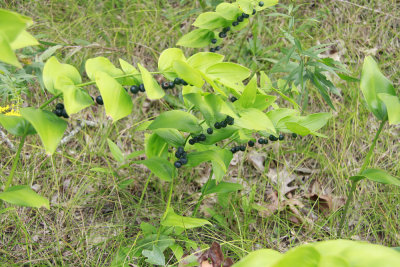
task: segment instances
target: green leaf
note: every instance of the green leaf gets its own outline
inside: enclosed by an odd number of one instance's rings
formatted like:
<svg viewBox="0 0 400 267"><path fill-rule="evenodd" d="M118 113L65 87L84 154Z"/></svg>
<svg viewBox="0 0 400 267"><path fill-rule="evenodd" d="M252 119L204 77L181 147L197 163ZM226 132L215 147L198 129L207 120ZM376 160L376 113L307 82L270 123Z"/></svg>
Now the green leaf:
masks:
<svg viewBox="0 0 400 267"><path fill-rule="evenodd" d="M135 67L124 60L123 59L119 59L119 62L122 69L125 74L132 74L132 76L130 77L125 78L127 84L131 85L135 84L142 83L141 75L140 73Z"/></svg>
<svg viewBox="0 0 400 267"><path fill-rule="evenodd" d="M147 158L158 157L167 158L168 154L168 146L165 140L155 133L150 134L152 135L145 134L145 153L147 157Z"/></svg>
<svg viewBox="0 0 400 267"><path fill-rule="evenodd" d="M163 158L154 156L154 157L141 161L137 161L136 163L142 164L146 166L154 175L161 179L165 181L172 181L176 174L176 170L174 166L167 160Z"/></svg>
<svg viewBox="0 0 400 267"><path fill-rule="evenodd" d="M8 42L13 42L22 32L25 28L29 27L33 23L31 19L31 18L18 14L18 13L3 9L0 9L0 33L5 37Z"/></svg>
<svg viewBox="0 0 400 267"><path fill-rule="evenodd" d="M228 20L230 20L232 21L237 19L238 15L242 14L241 13L241 11L237 6L237 5L229 3L220 3L216 8L216 12L221 16Z"/></svg>
<svg viewBox="0 0 400 267"><path fill-rule="evenodd" d="M207 189L203 194L205 195L214 194L212 193L222 194L234 192L238 191L243 189L243 186L241 184L225 182L221 182L217 184L216 180L210 180Z"/></svg>
<svg viewBox="0 0 400 267"><path fill-rule="evenodd" d="M122 76L124 74L122 70L115 67L108 58L102 57L95 57L97 58L92 58L87 60L85 64L85 69L88 76L92 81L96 80L96 74L99 72L105 73L112 77Z"/></svg>
<svg viewBox="0 0 400 267"><path fill-rule="evenodd" d="M112 118L113 122L115 122L127 116L131 113L133 108L133 104L130 96L117 81L108 74L104 72L98 71L96 73L96 84L100 91L104 104L105 110L107 115Z"/></svg>
<svg viewBox="0 0 400 267"><path fill-rule="evenodd" d="M211 223L206 220L202 219L195 218L182 216L176 214L172 208L169 208L168 212L165 218L161 221L161 225L165 226L176 227L180 227L186 229L188 229L200 227L208 224L211 225Z"/></svg>
<svg viewBox="0 0 400 267"><path fill-rule="evenodd" d="M217 168L222 171L220 172L226 173L227 169L227 167L225 163L225 154L219 153L218 151L214 150L207 150L205 151L201 151L189 153L187 157L188 158L188 162L186 166L190 167L194 167L199 165L204 162L208 162L211 161L213 165L213 169Z"/></svg>
<svg viewBox="0 0 400 267"><path fill-rule="evenodd" d="M278 252L271 249L262 249L252 252L235 264L234 263L233 267L250 267L248 266L257 267L268 267L272 266L277 262L284 256Z"/></svg>
<svg viewBox="0 0 400 267"><path fill-rule="evenodd" d="M298 123L312 131L317 131L319 130L327 124L328 120L332 118L332 114L330 113L315 113L301 118L298 122Z"/></svg>
<svg viewBox="0 0 400 267"><path fill-rule="evenodd" d="M165 77L171 80L172 80L177 77L176 76L176 75L171 74L171 72L174 73L173 65L174 61L179 60L184 62L186 59L184 55L182 50L178 48L170 48L165 50L161 53L161 54L158 61L158 67L159 71L163 73Z"/></svg>
<svg viewBox="0 0 400 267"><path fill-rule="evenodd" d="M41 139L47 154L52 155L55 151L62 138L63 135L67 127L67 122L60 118L51 112L33 108L22 108L20 111L22 117L32 124L36 131L39 135Z"/></svg>
<svg viewBox="0 0 400 267"><path fill-rule="evenodd" d="M271 133L276 134L276 132L275 128L273 124L266 114L261 111L257 109L251 108L244 110L240 113L240 118L236 119L235 120L235 125L244 128L251 130L262 131L267 131Z"/></svg>
<svg viewBox="0 0 400 267"><path fill-rule="evenodd" d="M384 102L378 98L378 94L383 93L395 96L395 92L394 88L392 84L381 72L377 64L371 56L365 58L362 71L361 80L360 86L365 99L367 104L369 108L376 117L380 120L385 120L388 114Z"/></svg>
<svg viewBox="0 0 400 267"><path fill-rule="evenodd" d="M218 63L211 66L206 70L206 75L214 80L219 82L229 87L235 87L244 80L250 76L250 70L238 64L226 62L221 62L223 63Z"/></svg>
<svg viewBox="0 0 400 267"><path fill-rule="evenodd" d="M178 261L183 257L184 253L183 248L177 244L175 244L170 247L175 257Z"/></svg>
<svg viewBox="0 0 400 267"><path fill-rule="evenodd" d="M165 266L165 257L163 253L158 246L154 245L153 246L152 250L143 250L142 253L147 259L145 260L147 263L161 266Z"/></svg>
<svg viewBox="0 0 400 267"><path fill-rule="evenodd" d="M2 61L8 64L21 68L22 66L19 62L15 54L12 49L10 44L6 38L7 37L3 36L0 32L0 52L1 50L0 57L0 61Z"/></svg>
<svg viewBox="0 0 400 267"><path fill-rule="evenodd" d="M359 175L362 176L372 181L380 183L385 184L400 186L400 179L396 177L392 176L384 171L379 169L366 169Z"/></svg>
<svg viewBox="0 0 400 267"><path fill-rule="evenodd" d="M32 46L39 45L39 43L31 34L24 30L19 34L15 40L10 43L12 50L15 50L23 48L28 46Z"/></svg>
<svg viewBox="0 0 400 267"><path fill-rule="evenodd" d="M62 88L57 88L56 82L60 76L63 76L69 78L73 84L78 84L82 82L81 76L78 71L74 66L67 64L63 64L58 61L56 57L53 56L45 63L43 71L43 82L47 90L53 94L57 94ZM59 86L62 86L64 84L59 82Z"/></svg>
<svg viewBox="0 0 400 267"><path fill-rule="evenodd" d="M183 135L177 130L176 129L160 128L162 129L158 129L154 130L154 134L155 133L163 139L169 144L175 147L184 146L185 144L185 139Z"/></svg>
<svg viewBox="0 0 400 267"><path fill-rule="evenodd" d="M208 145L212 145L216 144L216 143L231 137L234 133L238 131L238 128L234 126L228 126L228 127L220 129L219 129L216 131L211 135L207 136L207 137L206 141L203 141L202 144Z"/></svg>
<svg viewBox="0 0 400 267"><path fill-rule="evenodd" d="M274 266L285 267L299 266L308 267L317 267L321 257L318 251L314 248L310 246L302 246L295 248L288 251Z"/></svg>
<svg viewBox="0 0 400 267"><path fill-rule="evenodd" d="M247 85L244 90L241 96L238 101L238 105L239 103L243 108L247 108L252 107L255 101L257 92L257 77L255 74L253 77Z"/></svg>
<svg viewBox="0 0 400 267"><path fill-rule="evenodd" d="M265 93L269 93L272 89L273 86L271 81L269 77L266 75L264 71L260 72L260 84L261 88Z"/></svg>
<svg viewBox="0 0 400 267"><path fill-rule="evenodd" d="M229 25L229 21L228 21L222 16L218 13L216 12L204 12L199 15L193 24L193 26L204 29L213 30L224 27Z"/></svg>
<svg viewBox="0 0 400 267"><path fill-rule="evenodd" d="M185 80L188 83L200 88L204 85L204 81L201 75L197 70L192 67L187 63L180 60L176 60L173 64L173 67L178 76Z"/></svg>
<svg viewBox="0 0 400 267"><path fill-rule="evenodd" d="M107 142L110 150L115 160L120 163L124 161L124 156L121 150L120 149L114 142L107 138Z"/></svg>
<svg viewBox="0 0 400 267"><path fill-rule="evenodd" d="M75 86L73 81L69 78L65 76L58 76L58 77L55 83L55 88L59 89L63 94L65 108L68 115L71 115L77 113L83 109L90 106L94 104L94 102L90 95L85 91Z"/></svg>
<svg viewBox="0 0 400 267"><path fill-rule="evenodd" d="M205 52L200 52L193 55L189 58L188 57L187 63L192 67L202 72L206 72L207 68L223 61L224 57L223 55L217 53Z"/></svg>
<svg viewBox="0 0 400 267"><path fill-rule="evenodd" d="M10 116L2 114L0 114L0 124L10 133L16 136L31 135L36 134L36 132L32 125L25 119L23 117L17 116Z"/></svg>
<svg viewBox="0 0 400 267"><path fill-rule="evenodd" d="M200 126L196 117L186 112L178 110L174 110L161 113L148 127L149 130L154 130L162 128L172 128L176 129L180 131L192 133L198 133L202 131L202 127Z"/></svg>
<svg viewBox="0 0 400 267"><path fill-rule="evenodd" d="M311 133L311 131L307 128L303 126L298 123L294 122L286 122L285 124L287 128L288 129L292 132L297 134L301 136L305 136Z"/></svg>
<svg viewBox="0 0 400 267"><path fill-rule="evenodd" d="M183 36L178 40L177 45L186 47L195 48L200 48L208 46L213 38L215 37L214 32L210 31L206 29L197 29L193 31L192 31L187 34Z"/></svg>
<svg viewBox="0 0 400 267"><path fill-rule="evenodd" d="M147 69L145 68L140 64L138 64L139 69L142 75L142 79L146 90L146 93L149 99L154 100L162 98L165 94L164 90L163 90Z"/></svg>
<svg viewBox="0 0 400 267"><path fill-rule="evenodd" d="M390 95L385 93L381 93L377 95L381 101L382 100L385 105L387 109L388 114L389 124L392 125L400 124L400 102L399 98L395 95Z"/></svg>
<svg viewBox="0 0 400 267"><path fill-rule="evenodd" d="M39 195L28 186L14 186L5 191L0 194L0 199L6 202L20 206L39 208L43 207L50 210L49 202L47 199Z"/></svg>
<svg viewBox="0 0 400 267"><path fill-rule="evenodd" d="M211 106L207 103L205 99L206 97L201 95L200 93L189 93L191 94L186 94L185 93L184 98L191 102L195 107L196 109L200 111L207 122L211 123L215 122L216 118L216 113Z"/></svg>

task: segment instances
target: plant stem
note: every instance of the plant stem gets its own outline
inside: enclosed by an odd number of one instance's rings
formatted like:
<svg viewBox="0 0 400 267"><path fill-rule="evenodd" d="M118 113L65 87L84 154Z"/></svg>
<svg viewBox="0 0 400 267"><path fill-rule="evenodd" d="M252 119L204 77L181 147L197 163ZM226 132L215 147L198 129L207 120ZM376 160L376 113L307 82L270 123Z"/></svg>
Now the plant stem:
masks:
<svg viewBox="0 0 400 267"><path fill-rule="evenodd" d="M201 203L203 200L205 195L204 194L207 190L209 186L213 175L213 171L211 169L209 177L207 181L202 190L201 195L199 199L196 204L195 208L192 214L192 217L195 217L197 213Z"/></svg>
<svg viewBox="0 0 400 267"><path fill-rule="evenodd" d="M356 189L358 182L359 181L352 181L352 183L351 188L349 193L344 207L344 211L340 222L338 232L338 236L341 237L342 232L344 224L350 204L353 198L354 192ZM386 122L384 119L381 123L379 128L375 136L372 144L364 160L364 162L359 172L358 171L358 175L362 175L362 173L368 166L370 162L371 158L373 152L380 134L381 133Z"/></svg>
<svg viewBox="0 0 400 267"><path fill-rule="evenodd" d="M60 94L55 95L51 98L45 102L45 103L40 106L40 109L42 109L49 105L49 104L58 98L62 95L62 93L58 93Z"/></svg>
<svg viewBox="0 0 400 267"><path fill-rule="evenodd" d="M133 217L134 218L133 222L137 221L136 220L137 215L139 211L141 208L142 203L144 198L144 196L147 190L147 188L151 179L152 175L152 173L150 173L146 181L143 189L141 195L138 205L138 207L136 209L135 213Z"/></svg>
<svg viewBox="0 0 400 267"><path fill-rule="evenodd" d="M17 167L21 152L26 138L26 134L24 134L21 140L15 157L13 163L11 171L8 178L7 182L5 186L4 191L8 191L7 190L11 184Z"/></svg>
<svg viewBox="0 0 400 267"><path fill-rule="evenodd" d="M173 191L174 181L174 180L173 178L170 184L170 188L167 204L166 208L161 220L162 222L165 219L168 213L171 203Z"/></svg>

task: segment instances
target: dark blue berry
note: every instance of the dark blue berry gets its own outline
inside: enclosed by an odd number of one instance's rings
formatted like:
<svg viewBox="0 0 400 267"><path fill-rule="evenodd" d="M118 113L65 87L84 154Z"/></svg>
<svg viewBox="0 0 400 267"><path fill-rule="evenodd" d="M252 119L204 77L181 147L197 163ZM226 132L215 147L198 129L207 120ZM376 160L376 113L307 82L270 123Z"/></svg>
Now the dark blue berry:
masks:
<svg viewBox="0 0 400 267"><path fill-rule="evenodd" d="M184 165L188 163L188 159L186 158L181 158L180 161L182 165Z"/></svg>
<svg viewBox="0 0 400 267"><path fill-rule="evenodd" d="M222 48L220 46L216 46L215 49L215 51L218 51Z"/></svg>
<svg viewBox="0 0 400 267"><path fill-rule="evenodd" d="M238 21L234 21L232 24L232 26L235 26L233 27L238 26L239 22Z"/></svg>
<svg viewBox="0 0 400 267"><path fill-rule="evenodd" d="M169 89L169 82L163 82L162 84L162 88L165 90Z"/></svg>
<svg viewBox="0 0 400 267"><path fill-rule="evenodd" d="M174 84L177 85L178 85L182 84L182 80L179 78L175 78L174 80Z"/></svg>
<svg viewBox="0 0 400 267"><path fill-rule="evenodd" d="M169 82L169 88L172 89L175 87L175 86L174 82Z"/></svg>
<svg viewBox="0 0 400 267"><path fill-rule="evenodd" d="M225 32L220 32L219 35L220 38L225 38L227 36Z"/></svg>
<svg viewBox="0 0 400 267"><path fill-rule="evenodd" d="M272 135L270 135L269 138L270 141L277 141L278 139L276 136Z"/></svg>
<svg viewBox="0 0 400 267"><path fill-rule="evenodd" d="M263 138L259 138L258 141L259 144L264 144L264 139Z"/></svg>
<svg viewBox="0 0 400 267"><path fill-rule="evenodd" d="M284 140L284 135L282 134L279 135L279 139L280 141Z"/></svg>
<svg viewBox="0 0 400 267"><path fill-rule="evenodd" d="M53 112L56 116L61 117L62 116L63 110L59 109L54 110Z"/></svg>
<svg viewBox="0 0 400 267"><path fill-rule="evenodd" d="M174 165L176 168L180 168L182 166L182 162L179 160L180 161L176 161L174 164Z"/></svg>
<svg viewBox="0 0 400 267"><path fill-rule="evenodd" d="M297 138L297 134L296 133L292 133L292 138Z"/></svg>
<svg viewBox="0 0 400 267"><path fill-rule="evenodd" d="M135 85L131 86L130 90L132 94L137 94L139 91L139 87Z"/></svg>
<svg viewBox="0 0 400 267"><path fill-rule="evenodd" d="M226 121L228 125L233 125L234 123L234 118L230 116L226 116L228 117L224 120Z"/></svg>
<svg viewBox="0 0 400 267"><path fill-rule="evenodd" d="M179 147L178 147L177 151L182 154L184 152L184 148L181 146Z"/></svg>
<svg viewBox="0 0 400 267"><path fill-rule="evenodd" d="M264 2L262 1L260 1L258 5L261 7L263 7L264 6Z"/></svg>
<svg viewBox="0 0 400 267"><path fill-rule="evenodd" d="M179 159L180 158L182 157L182 153L178 151L175 152L175 157Z"/></svg>
<svg viewBox="0 0 400 267"><path fill-rule="evenodd" d="M209 135L213 134L213 129L212 128L208 128L207 131L207 132Z"/></svg>
<svg viewBox="0 0 400 267"><path fill-rule="evenodd" d="M69 118L69 116L64 108L62 111L62 116L67 119Z"/></svg>
<svg viewBox="0 0 400 267"><path fill-rule="evenodd" d="M252 15L255 15L256 13L256 9L253 9Z"/></svg>
<svg viewBox="0 0 400 267"><path fill-rule="evenodd" d="M64 105L62 103L58 103L56 106L56 109L61 110L65 109L64 108Z"/></svg>
<svg viewBox="0 0 400 267"><path fill-rule="evenodd" d="M217 42L217 38L216 40L215 38L211 40L212 45L213 44L216 44Z"/></svg>
<svg viewBox="0 0 400 267"><path fill-rule="evenodd" d="M228 123L224 120L225 121L220 122L221 127L223 128L227 127Z"/></svg>
<svg viewBox="0 0 400 267"><path fill-rule="evenodd" d="M231 102L234 102L238 100L235 96L232 96L230 99Z"/></svg>
<svg viewBox="0 0 400 267"><path fill-rule="evenodd" d="M139 91L141 92L145 92L145 89L144 84L140 84L139 87Z"/></svg>
<svg viewBox="0 0 400 267"><path fill-rule="evenodd" d="M214 126L216 129L220 129L221 128L221 124L218 122L217 121L214 125Z"/></svg>
<svg viewBox="0 0 400 267"><path fill-rule="evenodd" d="M232 147L230 150L233 154L237 152L236 149L236 147Z"/></svg>
<svg viewBox="0 0 400 267"><path fill-rule="evenodd" d="M239 22L243 22L244 19L242 15L238 17L237 20Z"/></svg>
<svg viewBox="0 0 400 267"><path fill-rule="evenodd" d="M201 141L205 141L206 139L206 135L202 134L201 133L198 137L198 140Z"/></svg>
<svg viewBox="0 0 400 267"><path fill-rule="evenodd" d="M242 145L240 147L239 145L239 149L242 151L245 151L246 150L246 146Z"/></svg>
<svg viewBox="0 0 400 267"><path fill-rule="evenodd" d="M102 97L103 96L97 96L96 99L96 103L100 105L103 105L104 103Z"/></svg>
<svg viewBox="0 0 400 267"><path fill-rule="evenodd" d="M215 48L210 48L210 52L214 52L213 53L216 51Z"/></svg>
<svg viewBox="0 0 400 267"><path fill-rule="evenodd" d="M188 84L186 81L182 80L181 80L183 85L185 86L189 85Z"/></svg>
<svg viewBox="0 0 400 267"><path fill-rule="evenodd" d="M190 139L189 142L190 145L193 145L197 142L193 139Z"/></svg>
<svg viewBox="0 0 400 267"><path fill-rule="evenodd" d="M249 147L254 147L255 144L254 141L251 140L249 141L248 142Z"/></svg>
<svg viewBox="0 0 400 267"><path fill-rule="evenodd" d="M230 31L230 27L229 26L224 28L223 27L223 32L225 32L225 33L229 31Z"/></svg>
<svg viewBox="0 0 400 267"><path fill-rule="evenodd" d="M241 15L245 18L249 18L249 15L245 13L244 13Z"/></svg>

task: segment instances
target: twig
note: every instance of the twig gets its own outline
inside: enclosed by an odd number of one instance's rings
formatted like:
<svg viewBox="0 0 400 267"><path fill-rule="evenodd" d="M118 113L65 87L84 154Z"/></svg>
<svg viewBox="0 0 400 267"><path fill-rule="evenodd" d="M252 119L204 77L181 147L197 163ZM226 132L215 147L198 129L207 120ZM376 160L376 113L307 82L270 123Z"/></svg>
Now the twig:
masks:
<svg viewBox="0 0 400 267"><path fill-rule="evenodd" d="M2 140L0 140L0 144L4 142L5 142L12 151L15 151L16 150L14 145L13 144L7 137L5 133L0 129L0 136Z"/></svg>
<svg viewBox="0 0 400 267"><path fill-rule="evenodd" d="M94 127L97 126L97 123L92 121L80 120L80 122L76 128L72 130L69 134L62 139L60 143L62 145L68 142L78 133L79 133L82 128L86 126Z"/></svg>

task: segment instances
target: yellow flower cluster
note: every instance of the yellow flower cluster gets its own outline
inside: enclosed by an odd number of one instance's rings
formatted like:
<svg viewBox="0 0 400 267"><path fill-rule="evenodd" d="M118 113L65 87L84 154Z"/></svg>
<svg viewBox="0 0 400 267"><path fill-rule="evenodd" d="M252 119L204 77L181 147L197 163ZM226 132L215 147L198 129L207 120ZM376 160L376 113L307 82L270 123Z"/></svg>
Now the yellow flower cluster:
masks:
<svg viewBox="0 0 400 267"><path fill-rule="evenodd" d="M14 105L8 105L4 107L0 106L0 114L3 114L7 116L21 116L19 112L18 107L17 107Z"/></svg>

